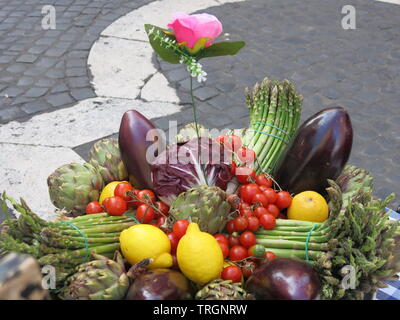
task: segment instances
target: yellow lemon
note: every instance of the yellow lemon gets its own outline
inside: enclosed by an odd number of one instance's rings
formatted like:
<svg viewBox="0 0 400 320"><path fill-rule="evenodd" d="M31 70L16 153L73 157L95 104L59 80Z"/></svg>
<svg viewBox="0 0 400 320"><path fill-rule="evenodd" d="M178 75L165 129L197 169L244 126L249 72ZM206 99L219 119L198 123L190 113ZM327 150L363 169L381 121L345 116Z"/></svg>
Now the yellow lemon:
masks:
<svg viewBox="0 0 400 320"><path fill-rule="evenodd" d="M122 182L128 182L126 181L115 181L108 183L103 189L100 195L99 201L100 205L106 198L113 197L114 195L114 191L117 185Z"/></svg>
<svg viewBox="0 0 400 320"><path fill-rule="evenodd" d="M156 227L148 224L138 224L122 231L120 235L120 244L122 253L129 263L133 265L144 259L149 258L155 259L148 267L151 269L162 268L170 268L173 264L173 259L170 253L171 247L170 242L167 236L163 231Z"/></svg>
<svg viewBox="0 0 400 320"><path fill-rule="evenodd" d="M198 225L195 223L190 223L185 235L179 241L177 249L177 259L180 269L185 276L197 284L204 284L219 277L223 268L224 260L222 251L216 239L210 234L205 232L201 232Z"/></svg>
<svg viewBox="0 0 400 320"><path fill-rule="evenodd" d="M290 206L288 209L288 218L290 219L307 221L316 222L321 222L325 221L328 217L328 211L329 213L328 205L326 201L319 193L312 191L305 191L298 194L293 198Z"/></svg>

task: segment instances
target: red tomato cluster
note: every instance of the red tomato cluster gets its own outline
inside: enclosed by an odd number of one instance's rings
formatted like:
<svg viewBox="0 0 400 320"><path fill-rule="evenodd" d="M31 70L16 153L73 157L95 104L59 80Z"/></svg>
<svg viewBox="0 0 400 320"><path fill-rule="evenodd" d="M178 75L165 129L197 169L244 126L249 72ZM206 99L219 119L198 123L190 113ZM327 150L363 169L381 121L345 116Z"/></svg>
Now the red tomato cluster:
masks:
<svg viewBox="0 0 400 320"><path fill-rule="evenodd" d="M133 188L131 184L127 182L121 182L116 187L114 191L114 197L105 198L101 206L99 202L94 201L89 203L86 208L86 214L90 214L99 213L104 211L113 216L120 216L130 209L136 209L136 218L141 223L151 223L156 226L161 228L165 225L166 217L169 212L169 206L162 201L158 201L153 191L146 189L141 190Z"/></svg>

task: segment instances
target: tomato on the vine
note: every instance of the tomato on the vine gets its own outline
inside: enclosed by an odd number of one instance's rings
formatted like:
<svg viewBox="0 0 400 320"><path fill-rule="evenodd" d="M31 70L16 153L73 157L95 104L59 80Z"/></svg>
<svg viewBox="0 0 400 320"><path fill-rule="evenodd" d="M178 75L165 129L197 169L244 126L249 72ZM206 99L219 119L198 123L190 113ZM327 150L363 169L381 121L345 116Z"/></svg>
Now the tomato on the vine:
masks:
<svg viewBox="0 0 400 320"><path fill-rule="evenodd" d="M242 187L242 188L240 191L240 197L242 200L244 202L248 204L252 202L254 196L261 193L261 191L258 185L256 184L251 183Z"/></svg>
<svg viewBox="0 0 400 320"><path fill-rule="evenodd" d="M156 226L161 229L164 230L166 229L166 217L162 216L159 216L156 221Z"/></svg>
<svg viewBox="0 0 400 320"><path fill-rule="evenodd" d="M255 178L255 170L251 169L253 168L245 167L237 167L235 172L236 172L235 176L238 181L243 184L252 182Z"/></svg>
<svg viewBox="0 0 400 320"><path fill-rule="evenodd" d="M246 230L248 225L248 222L246 218L242 217L238 216L240 217L235 218L234 221L234 230L238 232L240 232Z"/></svg>
<svg viewBox="0 0 400 320"><path fill-rule="evenodd" d="M266 207L270 214L272 214L276 219L279 216L280 212L279 208L274 204L268 204L268 206Z"/></svg>
<svg viewBox="0 0 400 320"><path fill-rule="evenodd" d="M232 247L236 245L240 245L240 241L238 236L235 236L231 235L228 237L229 247Z"/></svg>
<svg viewBox="0 0 400 320"><path fill-rule="evenodd" d="M241 269L237 266L232 266L232 265L224 268L221 274L221 278L224 280L230 280L234 283L241 282L242 278L242 273Z"/></svg>
<svg viewBox="0 0 400 320"><path fill-rule="evenodd" d="M274 204L276 202L277 198L277 194L274 189L270 188L267 188L263 190L263 194L268 198L268 202L271 204Z"/></svg>
<svg viewBox="0 0 400 320"><path fill-rule="evenodd" d="M156 213L156 217L158 217L164 215L164 216L168 215L170 207L168 205L161 201L157 201L156 203L155 201L155 206L157 209L155 213Z"/></svg>
<svg viewBox="0 0 400 320"><path fill-rule="evenodd" d="M154 219L155 215L154 209L150 206L146 204L142 204L137 208L136 213L136 217L140 223L149 223Z"/></svg>
<svg viewBox="0 0 400 320"><path fill-rule="evenodd" d="M93 214L100 213L104 211L102 207L99 202L95 201L93 201L87 204L85 212L87 214Z"/></svg>
<svg viewBox="0 0 400 320"><path fill-rule="evenodd" d="M233 176L235 176L236 172L237 165L235 161L232 161L231 164L230 171Z"/></svg>
<svg viewBox="0 0 400 320"><path fill-rule="evenodd" d="M254 212L250 209L242 209L240 210L240 214L242 217L246 217L245 218L254 216Z"/></svg>
<svg viewBox="0 0 400 320"><path fill-rule="evenodd" d="M241 234L239 240L240 240L240 244L246 248L249 248L256 244L256 236L250 231L246 231Z"/></svg>
<svg viewBox="0 0 400 320"><path fill-rule="evenodd" d="M289 192L285 191L281 191L277 193L277 199L275 203L278 207L280 209L285 209L289 207L292 201L292 198Z"/></svg>
<svg viewBox="0 0 400 320"><path fill-rule="evenodd" d="M245 147L241 147L237 152L237 155L242 163L249 164L253 164L255 159L256 159L256 155L254 151L251 149Z"/></svg>
<svg viewBox="0 0 400 320"><path fill-rule="evenodd" d="M229 247L227 243L222 242L218 242L219 245L222 251L222 252L224 259L228 257L229 253Z"/></svg>
<svg viewBox="0 0 400 320"><path fill-rule="evenodd" d="M239 211L242 210L247 209L251 209L251 205L246 202L244 202L242 201L239 205Z"/></svg>
<svg viewBox="0 0 400 320"><path fill-rule="evenodd" d="M171 253L175 253L179 242L179 240L173 232L171 232L167 234L168 239L170 240L171 248Z"/></svg>
<svg viewBox="0 0 400 320"><path fill-rule="evenodd" d="M272 187L273 183L273 181L270 177L269 179L266 174L260 174L256 176L256 183L261 186L262 185L269 187L269 188Z"/></svg>
<svg viewBox="0 0 400 320"><path fill-rule="evenodd" d="M269 230L275 228L276 224L276 220L275 217L270 214L264 214L260 216L259 220L261 225L267 230Z"/></svg>
<svg viewBox="0 0 400 320"><path fill-rule="evenodd" d="M152 203L156 202L156 197L153 191L146 189L142 189L144 190L140 190L137 194L137 197L140 201L148 203L148 202Z"/></svg>
<svg viewBox="0 0 400 320"><path fill-rule="evenodd" d="M230 249L229 256L230 260L235 261L240 261L248 257L247 249L244 247L240 245L235 245Z"/></svg>
<svg viewBox="0 0 400 320"><path fill-rule="evenodd" d="M106 199L108 201L103 202L103 205L105 202L105 209L108 214L114 216L121 216L127 209L127 202L121 197L117 196L113 196Z"/></svg>
<svg viewBox="0 0 400 320"><path fill-rule="evenodd" d="M231 233L235 232L235 223L234 219L229 221L228 221L226 225L226 229L229 234L233 234Z"/></svg>
<svg viewBox="0 0 400 320"><path fill-rule="evenodd" d="M277 257L274 253L270 251L266 251L265 254L265 258L270 261L276 258Z"/></svg>
<svg viewBox="0 0 400 320"><path fill-rule="evenodd" d="M132 196L127 195L128 192L133 191L134 188L133 187L129 182L122 182L118 184L114 190L114 195L122 198L126 201L128 201L132 200Z"/></svg>
<svg viewBox="0 0 400 320"><path fill-rule="evenodd" d="M248 224L248 225L247 229L254 232L258 230L260 225L259 220L257 217L253 216L247 218Z"/></svg>
<svg viewBox="0 0 400 320"><path fill-rule="evenodd" d="M172 231L177 238L179 239L183 237L186 233L186 231L189 225L189 221L188 221L184 219L180 219L175 222L173 226Z"/></svg>
<svg viewBox="0 0 400 320"><path fill-rule="evenodd" d="M268 200L267 196L263 193L261 193L254 195L254 196L251 203L255 205L259 205L263 207L266 207L268 204Z"/></svg>
<svg viewBox="0 0 400 320"><path fill-rule="evenodd" d="M242 269L241 267L242 273L245 278L249 278L253 273L257 266L255 262L251 261L246 261L242 267Z"/></svg>
<svg viewBox="0 0 400 320"><path fill-rule="evenodd" d="M220 243L224 243L228 245L229 245L229 243L228 239L225 235L221 234L214 234L214 238Z"/></svg>
<svg viewBox="0 0 400 320"><path fill-rule="evenodd" d="M257 207L254 211L255 216L259 219L263 214L270 214L270 213L266 208L262 207Z"/></svg>
<svg viewBox="0 0 400 320"><path fill-rule="evenodd" d="M137 207L143 203L138 201L137 200L137 195L140 190L138 189L133 189L130 191L131 197L127 202L129 210L130 209L134 209L139 208Z"/></svg>

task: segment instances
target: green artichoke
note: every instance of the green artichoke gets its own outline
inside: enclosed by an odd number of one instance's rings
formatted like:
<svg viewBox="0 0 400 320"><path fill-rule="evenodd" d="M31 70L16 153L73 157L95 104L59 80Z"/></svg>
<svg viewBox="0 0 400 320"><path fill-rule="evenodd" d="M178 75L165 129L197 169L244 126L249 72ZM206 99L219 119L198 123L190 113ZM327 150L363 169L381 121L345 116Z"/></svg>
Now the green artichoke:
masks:
<svg viewBox="0 0 400 320"><path fill-rule="evenodd" d="M176 143L184 143L194 138L197 138L196 125L193 121L192 123L187 124L183 127L181 129L178 133L176 137ZM203 126L199 124L198 123L197 128L198 128L200 137L210 137L209 131Z"/></svg>
<svg viewBox="0 0 400 320"><path fill-rule="evenodd" d="M170 213L173 218L177 220L181 219L185 219L198 224L201 231L210 233L212 234L220 232L223 230L229 217L231 207L227 199L226 193L218 187L214 186L200 186L202 187L193 188L180 194L171 205L170 209Z"/></svg>
<svg viewBox="0 0 400 320"><path fill-rule="evenodd" d="M248 293L242 288L240 283L234 283L230 280L215 279L217 280L212 281L206 285L199 291L196 294L195 298L198 300L252 300L255 298L250 294Z"/></svg>
<svg viewBox="0 0 400 320"><path fill-rule="evenodd" d="M128 174L127 169L122 159L119 147L118 140L113 138L107 138L99 141L95 143L90 151L89 155L90 159L89 162L99 171L102 176L105 183L106 184L113 181L122 181L128 179Z"/></svg>
<svg viewBox="0 0 400 320"><path fill-rule="evenodd" d="M129 281L121 254L117 250L116 254L115 261L100 255L92 254L93 260L77 267L76 273L69 277L66 282L66 287L63 288L60 294L60 298L64 300L116 300L123 299L125 296L129 287Z"/></svg>
<svg viewBox="0 0 400 320"><path fill-rule="evenodd" d="M57 208L69 211L68 215L77 216L84 214L87 204L92 201L98 201L101 191L104 186L104 182L100 173L96 170L94 166L89 163L82 164L72 163L60 167L48 177L47 182L49 189L49 193L51 201Z"/></svg>

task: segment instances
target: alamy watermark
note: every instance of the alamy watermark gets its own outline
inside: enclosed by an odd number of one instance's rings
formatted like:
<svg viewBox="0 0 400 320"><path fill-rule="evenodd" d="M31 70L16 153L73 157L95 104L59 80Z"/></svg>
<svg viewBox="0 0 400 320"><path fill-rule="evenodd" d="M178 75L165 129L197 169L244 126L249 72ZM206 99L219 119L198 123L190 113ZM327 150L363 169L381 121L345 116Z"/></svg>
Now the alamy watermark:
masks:
<svg viewBox="0 0 400 320"><path fill-rule="evenodd" d="M355 29L356 29L356 10L354 6L350 5L346 5L342 7L341 13L345 15L342 19L341 21L341 25L344 30Z"/></svg>
<svg viewBox="0 0 400 320"><path fill-rule="evenodd" d="M41 24L43 29L46 30L52 30L56 29L56 10L54 6L50 5L46 5L42 7L42 12L41 10L43 16Z"/></svg>

